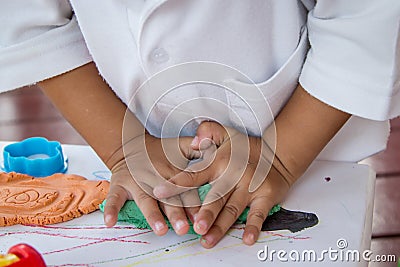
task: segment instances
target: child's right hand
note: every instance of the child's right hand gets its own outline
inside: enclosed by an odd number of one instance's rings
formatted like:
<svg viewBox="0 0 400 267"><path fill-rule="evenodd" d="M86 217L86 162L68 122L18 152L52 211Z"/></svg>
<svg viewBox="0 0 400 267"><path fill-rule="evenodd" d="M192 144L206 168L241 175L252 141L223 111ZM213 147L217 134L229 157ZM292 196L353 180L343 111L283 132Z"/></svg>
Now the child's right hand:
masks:
<svg viewBox="0 0 400 267"><path fill-rule="evenodd" d="M152 228L157 235L164 235L168 230L165 220L160 208L164 211L178 235L186 234L189 229L186 213L193 223L193 216L198 210L198 208L182 208L186 202L196 202L200 204L200 201L198 197L197 190L193 190L166 200L162 202L157 201L153 196L152 192L154 187L161 182L174 176L186 168L190 159L200 158L200 152L191 148L192 137L171 138L163 139L157 138L146 133L129 141L124 147L120 159L113 165L110 190L108 195L104 213L104 219L107 226L110 227L116 224L119 211L124 204L126 200L134 200L137 204Z"/></svg>

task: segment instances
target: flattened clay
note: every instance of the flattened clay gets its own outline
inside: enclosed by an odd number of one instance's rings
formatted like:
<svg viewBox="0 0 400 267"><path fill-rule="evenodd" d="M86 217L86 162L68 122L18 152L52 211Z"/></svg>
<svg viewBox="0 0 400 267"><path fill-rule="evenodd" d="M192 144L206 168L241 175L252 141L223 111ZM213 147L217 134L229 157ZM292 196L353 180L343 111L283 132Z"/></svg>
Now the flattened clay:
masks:
<svg viewBox="0 0 400 267"><path fill-rule="evenodd" d="M124 205L119 212L118 217L118 221L123 221L128 222L133 224L139 228L144 228L151 229L151 228L143 214L137 205L133 200L127 200ZM199 187L198 190L200 200L203 202L207 194L211 188L211 184L206 184ZM237 220L236 223L241 224L245 223L247 219L249 208L247 207L242 213ZM269 211L269 216L277 212L281 209L281 205L276 205ZM198 235L194 230L191 222L189 221L190 228L189 229L188 234L194 234ZM166 216L165 215L166 222L169 229L174 229ZM105 200L100 206L100 209L103 213L106 204Z"/></svg>
<svg viewBox="0 0 400 267"><path fill-rule="evenodd" d="M7 226L17 224L37 224L42 225L63 222L97 210L106 197L109 189L109 182L105 181L91 181L77 175L63 174L56 174L42 178L35 178L28 175L13 172L9 173L0 173L0 226Z"/></svg>
<svg viewBox="0 0 400 267"><path fill-rule="evenodd" d="M280 210L273 214L267 217L262 226L262 231L286 230L286 229L294 233L316 225L319 221L317 214L298 211L293 211L282 208Z"/></svg>

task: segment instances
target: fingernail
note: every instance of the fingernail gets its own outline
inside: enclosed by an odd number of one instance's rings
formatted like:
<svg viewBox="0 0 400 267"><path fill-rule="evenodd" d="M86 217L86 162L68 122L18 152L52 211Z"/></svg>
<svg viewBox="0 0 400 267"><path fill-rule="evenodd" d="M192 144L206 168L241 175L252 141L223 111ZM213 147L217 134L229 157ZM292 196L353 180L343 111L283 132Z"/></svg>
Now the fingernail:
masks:
<svg viewBox="0 0 400 267"><path fill-rule="evenodd" d="M208 237L203 236L201 240L201 243L209 245L212 245L213 241L212 237L206 236Z"/></svg>
<svg viewBox="0 0 400 267"><path fill-rule="evenodd" d="M158 232L164 229L165 225L161 222L156 222L154 226L156 231Z"/></svg>
<svg viewBox="0 0 400 267"><path fill-rule="evenodd" d="M183 221L182 220L178 220L175 224L175 229L179 231L180 230L187 224Z"/></svg>
<svg viewBox="0 0 400 267"><path fill-rule="evenodd" d="M112 215L108 215L110 214L106 215L105 214L104 220L106 225L109 225L111 223L112 219Z"/></svg>
<svg viewBox="0 0 400 267"><path fill-rule="evenodd" d="M207 230L208 227L206 222L203 220L199 221L196 225L196 229L200 231L204 231Z"/></svg>
<svg viewBox="0 0 400 267"><path fill-rule="evenodd" d="M199 140L198 136L195 136L191 143L191 146L194 147L198 146L198 140Z"/></svg>
<svg viewBox="0 0 400 267"><path fill-rule="evenodd" d="M253 233L248 233L250 234L247 234L246 238L248 242L248 243L253 244L255 241L255 237Z"/></svg>

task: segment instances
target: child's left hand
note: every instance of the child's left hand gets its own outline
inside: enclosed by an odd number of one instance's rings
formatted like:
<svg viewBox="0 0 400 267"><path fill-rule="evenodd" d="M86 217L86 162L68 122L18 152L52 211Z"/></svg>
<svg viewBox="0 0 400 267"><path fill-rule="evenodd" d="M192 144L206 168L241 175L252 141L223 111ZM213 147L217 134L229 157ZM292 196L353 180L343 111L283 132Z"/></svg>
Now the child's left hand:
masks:
<svg viewBox="0 0 400 267"><path fill-rule="evenodd" d="M183 192L184 188L179 189L174 184L182 186L199 186L210 181L212 187L195 218L194 227L195 231L202 236L201 244L206 248L210 248L216 245L235 222L246 206L250 207L245 229L243 235L243 240L245 244L251 245L255 243L259 235L263 223L272 207L282 201L289 189L292 182L286 178L273 167L269 170L273 159L273 153L262 138L254 137L249 137L233 129L225 128L216 122L203 122L199 127L193 148L200 149L200 142L206 140L215 142L218 148L215 154L215 158L209 166L200 171L196 171L196 165L191 166L183 173L179 174L163 184L156 187L153 193L158 197L168 197Z"/></svg>

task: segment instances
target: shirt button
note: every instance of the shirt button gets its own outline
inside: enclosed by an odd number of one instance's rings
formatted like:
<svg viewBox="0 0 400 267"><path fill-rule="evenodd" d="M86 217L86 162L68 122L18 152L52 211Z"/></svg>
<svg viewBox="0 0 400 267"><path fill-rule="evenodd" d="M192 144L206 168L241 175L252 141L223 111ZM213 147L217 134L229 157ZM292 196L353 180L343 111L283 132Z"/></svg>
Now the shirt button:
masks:
<svg viewBox="0 0 400 267"><path fill-rule="evenodd" d="M168 61L169 59L169 54L164 50L166 49L161 48L157 48L153 50L151 54L151 58L154 62L159 63L163 63Z"/></svg>

